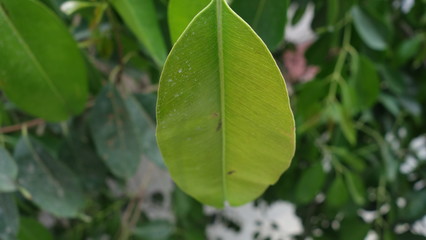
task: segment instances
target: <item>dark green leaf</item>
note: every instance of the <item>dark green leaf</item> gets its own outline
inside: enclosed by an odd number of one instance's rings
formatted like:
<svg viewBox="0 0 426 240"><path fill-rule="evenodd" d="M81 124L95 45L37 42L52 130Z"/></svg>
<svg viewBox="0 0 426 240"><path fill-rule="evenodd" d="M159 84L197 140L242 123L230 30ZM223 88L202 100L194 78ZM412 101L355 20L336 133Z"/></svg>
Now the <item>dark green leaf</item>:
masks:
<svg viewBox="0 0 426 240"><path fill-rule="evenodd" d="M399 47L397 51L397 55L396 60L397 61L399 65L405 64L408 61L416 56L419 51L421 46L425 43L426 39L424 35L419 34L403 42L402 43Z"/></svg>
<svg viewBox="0 0 426 240"><path fill-rule="evenodd" d="M364 183L359 175L349 172L345 172L344 175L345 177L346 185L353 200L356 204L360 205L364 205L365 203L366 190L365 189Z"/></svg>
<svg viewBox="0 0 426 240"><path fill-rule="evenodd" d="M397 99L394 98L387 94L381 94L379 98L380 102L385 106L387 110L395 116L397 117L401 113L399 104L397 100Z"/></svg>
<svg viewBox="0 0 426 240"><path fill-rule="evenodd" d="M164 168L164 163L160 152L158 148L155 133L155 128L156 128L154 120L149 115L149 114L137 100L132 96L128 96L125 100L126 109L130 115L135 131L138 136L141 149L143 154L147 156L149 160L150 160L159 166Z"/></svg>
<svg viewBox="0 0 426 240"><path fill-rule="evenodd" d="M48 229L47 229L41 224L37 221L33 219L29 218L21 218L20 224L21 224L20 230L18 235L18 239L21 240L35 240L35 236L37 240L53 240L53 238L51 234Z"/></svg>
<svg viewBox="0 0 426 240"><path fill-rule="evenodd" d="M18 169L15 162L12 158L9 153L4 147L0 146L0 193L3 192L8 192L15 191L16 189L16 185L15 181L18 173Z"/></svg>
<svg viewBox="0 0 426 240"><path fill-rule="evenodd" d="M335 121L338 122L345 137L349 143L353 145L356 143L357 137L357 133L354 126L353 120L351 119L349 114L346 109L345 109L338 103L333 103L328 105L328 113L330 117L331 118Z"/></svg>
<svg viewBox="0 0 426 240"><path fill-rule="evenodd" d="M326 201L327 205L333 208L337 209L344 205L349 199L349 194L346 186L342 178L343 177L337 176L331 185L328 191Z"/></svg>
<svg viewBox="0 0 426 240"><path fill-rule="evenodd" d="M367 223L363 222L360 218L346 218L342 221L339 233L340 236L339 239L350 240L360 240L365 239L366 236L371 227Z"/></svg>
<svg viewBox="0 0 426 240"><path fill-rule="evenodd" d="M287 20L288 0L234 0L232 3L232 7L238 15L242 17L250 25L266 44L271 51L275 50L284 37L284 31Z"/></svg>
<svg viewBox="0 0 426 240"><path fill-rule="evenodd" d="M85 64L77 45L65 26L53 13L40 3L32 0L0 0L0 40L0 86L10 100L23 110L31 114L53 121L65 120L71 115L80 113L85 106L88 90Z"/></svg>
<svg viewBox="0 0 426 240"><path fill-rule="evenodd" d="M59 161L53 158L42 145L28 137L24 137L20 139L15 148L14 156L20 170L18 174L18 182L22 187L28 191L31 196L31 200L41 208L59 217L76 217L84 203L84 198L77 177L64 165Z"/></svg>
<svg viewBox="0 0 426 240"><path fill-rule="evenodd" d="M19 225L19 215L18 211L13 194L0 194L0 240L16 240L16 236L18 231Z"/></svg>
<svg viewBox="0 0 426 240"><path fill-rule="evenodd" d="M298 181L296 187L296 197L299 202L303 204L307 203L313 200L318 193L320 193L325 181L326 175L320 162L319 162L304 171L301 177Z"/></svg>
<svg viewBox="0 0 426 240"><path fill-rule="evenodd" d="M98 152L109 168L117 177L130 178L135 174L141 160L142 154L139 135L134 126L131 115L127 111L125 101L114 86L108 85L98 95L91 113L89 122L93 138Z"/></svg>
<svg viewBox="0 0 426 240"><path fill-rule="evenodd" d="M150 118L154 120L154 123L156 123L156 106L157 96L154 94L135 94L134 96L136 99L142 106L146 111L148 114Z"/></svg>
<svg viewBox="0 0 426 240"><path fill-rule="evenodd" d="M132 30L138 39L144 46L155 61L157 65L162 66L166 58L167 52L166 46L159 25L153 0L112 0L111 2L129 28Z"/></svg>
<svg viewBox="0 0 426 240"><path fill-rule="evenodd" d="M361 55L358 57L358 61L353 63L357 65L352 68L356 69L353 75L353 85L355 89L357 98L358 107L362 110L372 107L376 102L378 98L380 90L380 80L375 66L368 58Z"/></svg>
<svg viewBox="0 0 426 240"><path fill-rule="evenodd" d="M384 31L385 27L381 22L374 18L361 8L358 6L354 6L351 11L354 22L355 27L358 33L366 45L375 50L384 50L387 46L387 37Z"/></svg>
<svg viewBox="0 0 426 240"><path fill-rule="evenodd" d="M355 153L351 152L345 148L332 147L332 151L338 158L340 160L348 165L353 169L359 172L361 172L366 169L366 164L363 159L359 158Z"/></svg>
<svg viewBox="0 0 426 240"><path fill-rule="evenodd" d="M86 127L86 122L80 121L76 121L70 129L70 133L61 146L59 152L59 159L65 163L71 170L78 174L80 182L87 192L91 194L99 192L105 184L105 180L108 171L103 162L96 153L90 141Z"/></svg>
<svg viewBox="0 0 426 240"><path fill-rule="evenodd" d="M406 207L398 209L400 211L398 211L403 221L414 221L424 217L424 213L426 212L426 189L424 189L420 191L409 192L405 197L407 201Z"/></svg>

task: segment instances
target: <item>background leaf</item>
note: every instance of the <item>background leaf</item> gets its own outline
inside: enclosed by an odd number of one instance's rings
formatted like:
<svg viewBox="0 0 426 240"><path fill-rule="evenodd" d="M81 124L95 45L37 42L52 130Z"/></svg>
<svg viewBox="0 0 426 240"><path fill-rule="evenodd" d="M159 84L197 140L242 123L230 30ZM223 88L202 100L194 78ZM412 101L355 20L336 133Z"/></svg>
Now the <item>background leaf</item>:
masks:
<svg viewBox="0 0 426 240"><path fill-rule="evenodd" d="M87 95L87 79L84 61L76 44L66 28L57 16L40 3L32 0L1 0L0 15L0 37L0 70L0 86L10 100L23 110L36 116L52 121L65 120L71 115L80 113L85 106ZM70 66L73 70L69 71Z"/></svg>
<svg viewBox="0 0 426 240"><path fill-rule="evenodd" d="M376 102L378 98L380 90L380 81L378 73L374 65L368 58L363 56L359 56L358 62L354 63L358 66L352 67L357 71L353 74L354 78L352 84L356 92L358 107L363 110L372 107Z"/></svg>
<svg viewBox="0 0 426 240"><path fill-rule="evenodd" d="M286 170L294 153L294 122L283 78L268 50L249 26L236 16L224 1L214 1L197 16L176 43L168 58L161 77L157 110L157 135L160 148L169 170L176 183L187 193L206 204L221 207L226 200L232 205L241 205L256 198ZM206 46L206 42L213 43Z"/></svg>
<svg viewBox="0 0 426 240"><path fill-rule="evenodd" d="M327 205L334 208L338 208L344 205L349 199L349 194L347 190L347 188L342 178L342 177L339 176L334 179L327 193L327 202L326 200Z"/></svg>
<svg viewBox="0 0 426 240"><path fill-rule="evenodd" d="M354 22L355 27L358 33L366 45L375 50L384 50L387 46L387 37L385 31L385 26L376 19L375 19L359 6L354 6L351 11Z"/></svg>
<svg viewBox="0 0 426 240"><path fill-rule="evenodd" d="M111 0L113 5L128 26L147 50L158 66L162 66L166 58L167 50L164 39L161 33L160 27L159 25L153 0Z"/></svg>
<svg viewBox="0 0 426 240"><path fill-rule="evenodd" d="M325 174L321 162L315 164L306 170L298 181L296 187L296 198L299 202L303 204L312 201L315 197L321 190L324 184L326 175Z"/></svg>
<svg viewBox="0 0 426 240"><path fill-rule="evenodd" d="M48 229L45 228L42 224L35 220L30 218L23 217L22 219L21 217L21 225L18 237L19 240L33 240L36 235L38 240L52 240L53 238L51 234Z"/></svg>
<svg viewBox="0 0 426 240"><path fill-rule="evenodd" d="M279 43L284 39L284 31L287 20L287 12L289 4L289 0L234 0L232 3L232 7L238 15L240 15L245 21L251 25L251 26L262 39L271 51L273 51L277 48Z"/></svg>
<svg viewBox="0 0 426 240"><path fill-rule="evenodd" d="M19 215L18 211L13 194L0 194L0 239L5 240L15 240L18 231L19 225Z"/></svg>
<svg viewBox="0 0 426 240"><path fill-rule="evenodd" d="M14 191L16 190L16 186L15 181L18 173L18 169L15 162L12 158L9 153L5 148L0 146L0 193L3 192L7 192Z"/></svg>
<svg viewBox="0 0 426 240"><path fill-rule="evenodd" d="M135 174L139 165L142 155L139 132L136 131L132 121L131 115L126 110L125 100L121 96L114 86L106 85L97 97L94 108L92 110L89 123L94 141L98 152L109 168L115 175L124 178L130 178Z"/></svg>
<svg viewBox="0 0 426 240"><path fill-rule="evenodd" d="M154 121L150 116L148 112L144 109L142 104L138 102L134 96L128 96L125 101L126 108L130 116L133 123L134 129L138 135L141 148L143 154L147 156L149 160L161 167L165 167L160 151L158 148L155 133L156 125Z"/></svg>
<svg viewBox="0 0 426 240"><path fill-rule="evenodd" d="M31 200L41 208L59 217L75 217L84 205L84 197L80 186L76 176L65 166L59 161L53 158L47 150L39 143L27 137L22 137L16 145L14 156L20 170L18 174L18 182L31 196Z"/></svg>

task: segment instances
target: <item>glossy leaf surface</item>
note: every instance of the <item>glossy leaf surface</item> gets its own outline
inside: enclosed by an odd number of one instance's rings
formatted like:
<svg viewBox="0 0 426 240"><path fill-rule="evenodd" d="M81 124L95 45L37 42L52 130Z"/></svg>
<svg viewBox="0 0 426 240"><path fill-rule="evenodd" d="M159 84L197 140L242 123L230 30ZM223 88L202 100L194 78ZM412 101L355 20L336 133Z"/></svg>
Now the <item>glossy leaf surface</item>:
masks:
<svg viewBox="0 0 426 240"><path fill-rule="evenodd" d="M195 16L212 1L210 0L170 0L168 8L168 20L172 42L175 43L188 25Z"/></svg>
<svg viewBox="0 0 426 240"><path fill-rule="evenodd" d="M18 169L15 162L12 158L9 153L5 148L0 146L0 192L7 192L14 191L16 188L15 180L17 176L18 170Z"/></svg>
<svg viewBox="0 0 426 240"><path fill-rule="evenodd" d="M153 0L111 0L113 5L128 26L147 50L150 55L159 66L163 65L166 58L167 52L166 46L163 38L160 29Z"/></svg>
<svg viewBox="0 0 426 240"><path fill-rule="evenodd" d="M15 240L18 231L19 225L19 215L18 211L13 194L0 194L0 239L5 240Z"/></svg>
<svg viewBox="0 0 426 240"><path fill-rule="evenodd" d="M41 208L59 217L75 217L84 204L84 200L81 188L75 175L64 165L59 161L51 156L51 154L39 143L27 137L22 137L16 145L14 156L20 170L18 174L18 183L29 192L31 196L31 200Z"/></svg>
<svg viewBox="0 0 426 240"><path fill-rule="evenodd" d="M6 96L20 108L25 111L36 116L52 121L65 120L71 115L81 112L85 105L87 94L87 81L85 65L77 45L63 23L48 9L39 2L31 0L0 0L0 56L0 88L5 92Z"/></svg>
<svg viewBox="0 0 426 240"><path fill-rule="evenodd" d="M295 127L283 77L268 49L247 23L236 15L223 0L214 0L194 19L176 43L167 60L161 77L157 110L157 134L158 142L164 158L174 180L184 191L204 203L218 207L222 207L226 201L231 205L240 205L253 200L265 191L268 186L276 182L283 171L288 168L295 149L294 137Z"/></svg>
<svg viewBox="0 0 426 240"><path fill-rule="evenodd" d="M232 3L232 7L238 15L239 14L250 25L268 46L270 50L274 50L283 39L284 37L284 31L287 20L287 16L288 0L234 0Z"/></svg>

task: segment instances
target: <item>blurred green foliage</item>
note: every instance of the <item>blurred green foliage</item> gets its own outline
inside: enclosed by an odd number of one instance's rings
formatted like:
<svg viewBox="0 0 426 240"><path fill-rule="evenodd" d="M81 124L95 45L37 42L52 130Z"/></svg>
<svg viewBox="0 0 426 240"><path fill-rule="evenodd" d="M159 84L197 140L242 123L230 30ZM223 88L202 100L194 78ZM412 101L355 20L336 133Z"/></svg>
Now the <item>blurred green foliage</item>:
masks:
<svg viewBox="0 0 426 240"><path fill-rule="evenodd" d="M410 230L414 223L426 215L426 123L426 0L416 0L410 8L405 7L408 1L326 0L294 0L278 5L293 6L295 11L287 20L281 15L259 13L255 30L267 42L293 91L292 101L297 127L297 151L291 167L261 198L269 203L282 200L294 203L305 231L295 239L363 239L371 229L383 240L412 240L425 238ZM84 56L90 95L85 110L61 123L50 123L35 117L44 117L6 97L4 90L0 94L1 156L6 156L6 150L15 159L19 169L18 174L3 173L3 164L10 161L5 158L0 159L0 181L12 177L15 185L0 188L0 240L29 239L36 234L38 240L59 239L138 239L179 239L197 240L206 239L205 229L209 219L203 211L203 206L174 187L169 207L174 220L154 220L139 207L144 203L165 205L165 197L161 194L147 196L146 183L140 181L136 193L128 191L128 183L116 175L131 175L137 171L138 162L122 170L113 166L120 158L111 161L108 169L104 162L114 150L115 143L109 138L113 135L130 134L133 140L126 144L125 155L137 156L141 150L131 144L142 140L151 141L154 136L152 130L136 129L134 120L154 121L156 92L165 48L169 51L172 47L167 16L168 0L152 0L148 13L128 14L131 8L116 5L107 0L77 1L53 0L15 0L24 6L27 1L38 2L69 30ZM316 36L310 43L290 43L270 32L268 27L286 23L270 25L268 21L285 20L288 26L297 25L309 9L313 9L312 29ZM242 17L251 18L256 7L254 0L245 6L243 2L235 0L235 9ZM144 156L161 166L161 159L156 161L156 147L142 149ZM5 66L8 60L1 49L6 47L6 35L0 35L0 66ZM48 211L54 223L44 227L37 219ZM0 18L6 19L9 13L4 6L12 0L0 0ZM109 83L114 83L114 94L119 96L118 109L108 93ZM360 216L361 211L374 211L376 217L367 223ZM159 24L146 26L139 24L145 17ZM117 119L116 126L98 129L101 125ZM0 67L0 88L4 88L4 73ZM47 41L55 41L55 36L43 36ZM146 161L141 168L151 169ZM400 230L399 226L408 226L407 230ZM161 40L146 39L149 35ZM124 4L132 4L132 0L126 0ZM314 70L308 77L303 74ZM59 57L48 61L60 61ZM28 95L20 95L20 101ZM119 130L125 124L126 131ZM245 19L249 24L254 19Z"/></svg>

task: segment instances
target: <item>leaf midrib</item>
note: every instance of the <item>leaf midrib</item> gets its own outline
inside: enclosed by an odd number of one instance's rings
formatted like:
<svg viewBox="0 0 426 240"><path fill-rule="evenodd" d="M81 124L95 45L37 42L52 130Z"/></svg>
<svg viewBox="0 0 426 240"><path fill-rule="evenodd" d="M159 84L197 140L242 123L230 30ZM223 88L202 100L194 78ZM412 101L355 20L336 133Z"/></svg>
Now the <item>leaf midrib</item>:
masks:
<svg viewBox="0 0 426 240"><path fill-rule="evenodd" d="M226 130L225 115L225 90L224 67L224 63L223 44L222 13L222 8L223 0L216 0L217 4L216 8L217 26L218 55L219 71L220 91L221 111L220 118L222 129L221 128L222 136L222 182L224 202L227 200L227 196L226 173L226 147L225 134Z"/></svg>
<svg viewBox="0 0 426 240"><path fill-rule="evenodd" d="M15 36L21 44L22 45L24 50L32 61L33 61L36 67L39 71L42 76L46 81L47 84L51 90L58 98L64 105L64 107L68 108L65 100L59 93L57 89L51 81L47 73L31 50L30 48L16 28L12 21L11 21L6 13L4 8L0 4L0 12L12 31Z"/></svg>

